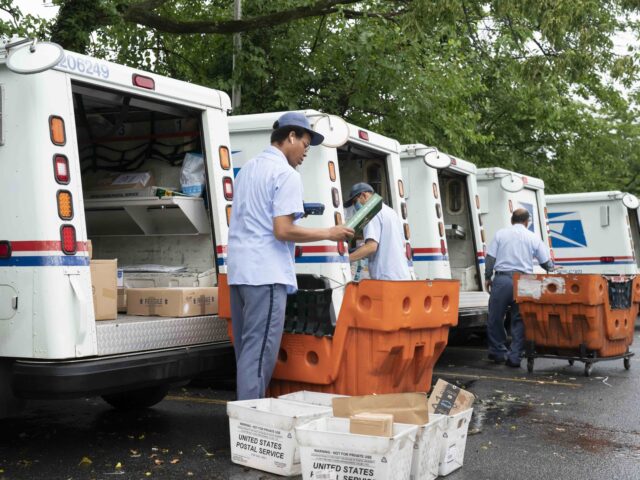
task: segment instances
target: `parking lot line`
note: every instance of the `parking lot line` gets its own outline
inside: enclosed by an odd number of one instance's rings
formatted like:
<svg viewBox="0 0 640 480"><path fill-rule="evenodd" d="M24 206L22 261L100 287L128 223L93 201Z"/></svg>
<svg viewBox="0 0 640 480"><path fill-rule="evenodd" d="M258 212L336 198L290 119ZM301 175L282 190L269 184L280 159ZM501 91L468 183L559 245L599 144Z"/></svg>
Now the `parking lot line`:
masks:
<svg viewBox="0 0 640 480"><path fill-rule="evenodd" d="M220 399L206 398L195 397L185 396L169 395L165 397L165 400L187 402L209 404L226 405L229 401Z"/></svg>
<svg viewBox="0 0 640 480"><path fill-rule="evenodd" d="M434 371L433 374L439 376L457 378L464 378L480 380L500 380L512 382L550 385L574 388L580 388L583 386L577 383L543 380L535 380L519 378L495 376L483 375L468 374L440 371Z"/></svg>

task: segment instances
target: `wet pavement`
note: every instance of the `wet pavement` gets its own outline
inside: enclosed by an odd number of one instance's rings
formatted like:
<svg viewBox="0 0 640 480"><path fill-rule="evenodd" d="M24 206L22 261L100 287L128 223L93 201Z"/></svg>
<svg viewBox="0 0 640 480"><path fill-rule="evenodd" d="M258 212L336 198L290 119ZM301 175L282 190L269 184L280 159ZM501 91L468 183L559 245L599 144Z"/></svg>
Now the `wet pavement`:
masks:
<svg viewBox="0 0 640 480"><path fill-rule="evenodd" d="M469 347L448 347L435 368L434 377L457 383L473 392L478 397L470 426L463 468L446 477L452 480L545 479L581 480L603 478L636 480L640 478L640 357L632 357L630 371L624 370L622 359L594 365L591 377L585 377L583 363L570 366L566 360L537 359L533 373L488 362L484 349ZM233 397L233 391L217 388L191 386L173 390L169 397L155 407L141 412L117 412L99 399L31 403L20 416L0 421L0 479L246 479L255 480L283 478L231 464L225 402ZM640 332L636 332L636 345L640 345ZM634 351L640 355L640 348L635 346Z"/></svg>

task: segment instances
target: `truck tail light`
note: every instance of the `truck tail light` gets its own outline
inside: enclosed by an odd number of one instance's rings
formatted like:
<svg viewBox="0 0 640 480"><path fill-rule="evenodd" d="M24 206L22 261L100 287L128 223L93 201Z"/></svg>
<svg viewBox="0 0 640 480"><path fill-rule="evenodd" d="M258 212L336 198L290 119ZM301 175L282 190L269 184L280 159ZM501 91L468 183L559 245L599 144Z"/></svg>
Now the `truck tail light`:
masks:
<svg viewBox="0 0 640 480"><path fill-rule="evenodd" d="M12 253L11 245L9 241L0 241L0 259L7 259L11 257Z"/></svg>
<svg viewBox="0 0 640 480"><path fill-rule="evenodd" d="M155 90L155 82L153 78L137 74L132 74L132 84L135 86L151 90Z"/></svg>
<svg viewBox="0 0 640 480"><path fill-rule="evenodd" d="M446 255L447 252L445 240L443 239L441 239L440 244L441 253L442 255Z"/></svg>
<svg viewBox="0 0 640 480"><path fill-rule="evenodd" d="M406 220L408 216L408 211L406 202L403 202L401 205L401 209L402 217L405 221Z"/></svg>
<svg viewBox="0 0 640 480"><path fill-rule="evenodd" d="M332 182L336 180L336 171L335 164L333 161L329 161L328 164L329 175L330 179Z"/></svg>
<svg viewBox="0 0 640 480"><path fill-rule="evenodd" d="M71 225L63 225L61 228L61 248L63 252L68 255L72 255L76 253L77 250L76 235L75 227Z"/></svg>
<svg viewBox="0 0 640 480"><path fill-rule="evenodd" d="M63 220L71 220L73 217L73 213L72 196L70 192L65 190L57 191L57 201L58 211L59 217Z"/></svg>
<svg viewBox="0 0 640 480"><path fill-rule="evenodd" d="M303 254L303 247L301 246L295 246L295 257L297 258L302 256Z"/></svg>
<svg viewBox="0 0 640 480"><path fill-rule="evenodd" d="M434 198L438 199L438 187L436 183L433 183L432 185L432 189Z"/></svg>
<svg viewBox="0 0 640 480"><path fill-rule="evenodd" d="M404 226L404 230L405 240L407 240L407 242L410 238L410 228L408 223L405 223Z"/></svg>
<svg viewBox="0 0 640 480"><path fill-rule="evenodd" d="M405 246L405 253L408 260L411 261L413 257L413 251L410 243L407 242Z"/></svg>
<svg viewBox="0 0 640 480"><path fill-rule="evenodd" d="M513 205L512 200L509 200L508 203L510 213L513 213Z"/></svg>
<svg viewBox="0 0 640 480"><path fill-rule="evenodd" d="M233 198L233 183L231 178L229 177L224 177L223 180L223 191L224 197L227 201L231 201Z"/></svg>
<svg viewBox="0 0 640 480"><path fill-rule="evenodd" d="M332 202L334 207L337 208L339 207L340 203L340 199L339 192L337 188L333 187L331 191L332 193Z"/></svg>
<svg viewBox="0 0 640 480"><path fill-rule="evenodd" d="M369 141L369 135L367 131L362 130L358 130L358 135L360 139L367 141Z"/></svg>
<svg viewBox="0 0 640 480"><path fill-rule="evenodd" d="M445 228L443 223L441 222L439 222L438 225L439 235L442 237L446 236L445 235Z"/></svg>
<svg viewBox="0 0 640 480"><path fill-rule="evenodd" d="M61 146L65 145L66 141L66 137L64 121L61 117L52 115L49 118L50 136L51 140L54 145Z"/></svg>
<svg viewBox="0 0 640 480"><path fill-rule="evenodd" d="M341 241L337 242L337 249L340 256L344 256L346 252L346 247L345 242ZM340 225L343 223L342 220L342 216L340 212L335 212L334 215L334 221L335 225Z"/></svg>
<svg viewBox="0 0 640 480"><path fill-rule="evenodd" d="M228 226L230 225L231 213L232 206L230 205L226 205L225 210L227 225Z"/></svg>
<svg viewBox="0 0 640 480"><path fill-rule="evenodd" d="M485 232L483 228L480 230L480 234L482 243L486 243L485 234Z"/></svg>
<svg viewBox="0 0 640 480"><path fill-rule="evenodd" d="M475 203L478 210L480 209L480 199L478 195L475 195Z"/></svg>
<svg viewBox="0 0 640 480"><path fill-rule="evenodd" d="M401 198L404 198L405 192L404 188L404 184L402 180L398 180L398 188L399 194Z"/></svg>
<svg viewBox="0 0 640 480"><path fill-rule="evenodd" d="M614 263L614 259L615 260L613 256L602 256L604 257L600 257L600 262L603 263Z"/></svg>
<svg viewBox="0 0 640 480"><path fill-rule="evenodd" d="M63 155L54 155L54 175L55 179L58 184L69 184L70 180L69 163L67 157Z"/></svg>
<svg viewBox="0 0 640 480"><path fill-rule="evenodd" d="M438 219L442 217L442 209L440 204L438 202L435 207L436 207L436 214Z"/></svg>
<svg viewBox="0 0 640 480"><path fill-rule="evenodd" d="M229 149L225 146L220 146L219 148L219 152L220 164L221 168L225 170L229 170L231 166L231 163Z"/></svg>

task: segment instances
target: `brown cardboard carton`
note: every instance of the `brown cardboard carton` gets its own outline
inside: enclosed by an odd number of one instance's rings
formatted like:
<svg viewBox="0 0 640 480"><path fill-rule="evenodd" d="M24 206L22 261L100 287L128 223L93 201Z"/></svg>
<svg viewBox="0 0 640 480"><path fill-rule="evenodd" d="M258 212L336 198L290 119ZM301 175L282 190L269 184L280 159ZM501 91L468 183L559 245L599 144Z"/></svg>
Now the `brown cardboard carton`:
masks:
<svg viewBox="0 0 640 480"><path fill-rule="evenodd" d="M391 394L371 395L334 398L332 401L334 417L344 417L349 418L354 415L360 413L386 413L393 414L394 422L401 423L421 425L428 423L427 400L426 394L422 393L403 393L399 394Z"/></svg>
<svg viewBox="0 0 640 480"><path fill-rule="evenodd" d="M116 282L117 260L91 260L90 267L92 285L94 312L96 320L111 320L117 318L117 291Z"/></svg>
<svg viewBox="0 0 640 480"><path fill-rule="evenodd" d="M393 414L363 412L350 417L350 433L355 434L380 436L389 437L393 436L393 426L394 418Z"/></svg>
<svg viewBox="0 0 640 480"><path fill-rule="evenodd" d="M218 287L178 287L176 288L135 288L127 289L127 314L132 315L178 317L184 317L216 314L218 310Z"/></svg>
<svg viewBox="0 0 640 480"><path fill-rule="evenodd" d="M454 415L471 408L475 400L475 396L471 393L447 382L439 378L428 400L429 413L448 415Z"/></svg>
<svg viewBox="0 0 640 480"><path fill-rule="evenodd" d="M117 311L120 313L126 313L127 311L127 292L125 288L123 287L118 287L117 290Z"/></svg>

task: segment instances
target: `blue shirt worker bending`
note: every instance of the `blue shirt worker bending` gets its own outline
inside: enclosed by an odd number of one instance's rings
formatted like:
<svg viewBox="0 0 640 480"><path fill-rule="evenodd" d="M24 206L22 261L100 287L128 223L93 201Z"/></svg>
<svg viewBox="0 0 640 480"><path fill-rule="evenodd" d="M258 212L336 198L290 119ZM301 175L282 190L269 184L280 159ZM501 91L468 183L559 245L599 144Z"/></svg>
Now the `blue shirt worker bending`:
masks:
<svg viewBox="0 0 640 480"><path fill-rule="evenodd" d="M283 330L287 295L297 290L294 256L295 243L325 240L344 241L353 236L353 230L342 225L326 228L305 228L295 224L303 215L303 190L301 176L295 169L303 162L310 147L318 145L323 141L323 136L313 131L305 115L293 111L282 115L275 123L271 138L271 146L243 166L236 178L228 245L228 281L230 288L233 339L237 368L237 396L238 400L263 398L274 370Z"/></svg>
<svg viewBox="0 0 640 480"><path fill-rule="evenodd" d="M383 280L412 280L405 252L405 242L402 224L396 212L384 203L380 212L370 220L364 228L363 235L365 242L361 247L351 253L349 257L350 262L354 262L369 256L369 271L372 279ZM344 204L345 208L353 205L357 211L374 195L374 190L368 183L357 183L352 186L348 200Z"/></svg>
<svg viewBox="0 0 640 480"><path fill-rule="evenodd" d="M547 247L542 240L527 228L531 216L526 209L518 209L513 212L510 227L499 230L490 244L486 259L485 279L487 288L490 292L487 329L489 349L489 359L516 368L520 366L524 345L524 326L513 293L513 272L533 273L533 258L537 259L541 267L550 272L553 267ZM504 326L504 320L508 307L511 307L511 341L510 350L506 346L506 332Z"/></svg>

